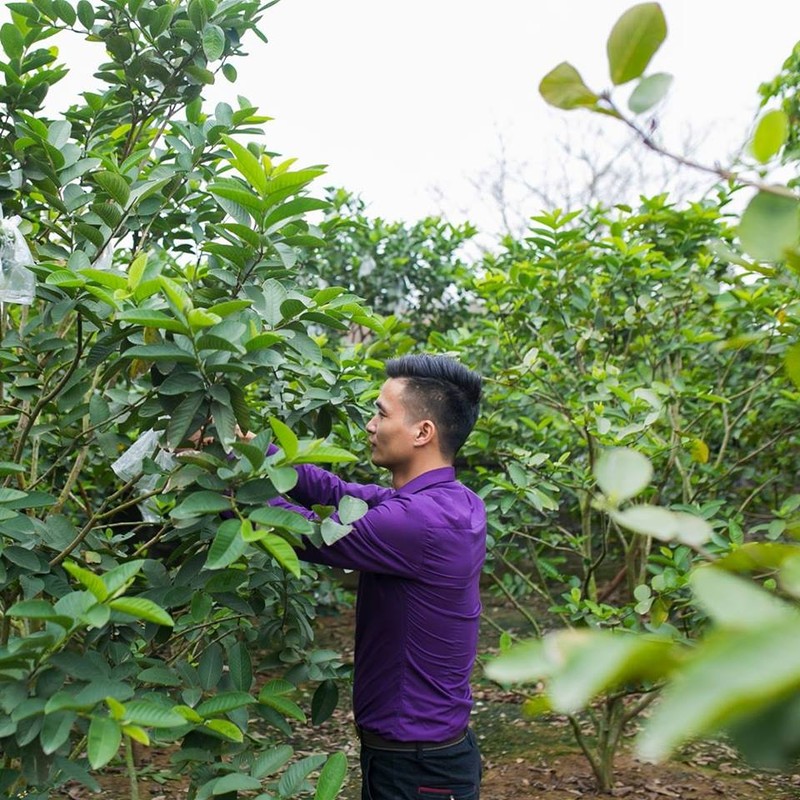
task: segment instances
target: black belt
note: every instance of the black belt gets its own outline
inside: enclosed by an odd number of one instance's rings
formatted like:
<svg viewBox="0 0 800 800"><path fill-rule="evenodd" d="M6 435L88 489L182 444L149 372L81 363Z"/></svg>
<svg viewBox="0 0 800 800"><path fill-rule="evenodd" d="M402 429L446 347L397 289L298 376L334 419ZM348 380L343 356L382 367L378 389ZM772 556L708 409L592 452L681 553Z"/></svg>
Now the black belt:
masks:
<svg viewBox="0 0 800 800"><path fill-rule="evenodd" d="M450 739L440 742L427 742L399 741L388 739L364 729L357 725L356 729L362 745L377 750L404 752L414 751L421 752L438 750L450 747L460 743L467 738L468 728Z"/></svg>

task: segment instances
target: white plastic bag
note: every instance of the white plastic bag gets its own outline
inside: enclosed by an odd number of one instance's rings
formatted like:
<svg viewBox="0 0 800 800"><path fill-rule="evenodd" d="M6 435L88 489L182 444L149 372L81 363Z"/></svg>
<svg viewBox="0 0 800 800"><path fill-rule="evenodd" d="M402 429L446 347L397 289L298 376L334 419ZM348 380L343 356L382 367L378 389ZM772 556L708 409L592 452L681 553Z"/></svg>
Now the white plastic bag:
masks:
<svg viewBox="0 0 800 800"><path fill-rule="evenodd" d="M141 473L144 459L152 455L164 432L150 429L140 435L138 439L115 461L111 464L111 468L118 477L126 482L131 480Z"/></svg>
<svg viewBox="0 0 800 800"><path fill-rule="evenodd" d="M0 302L30 305L35 297L36 280L34 275L27 267L34 263L31 252L23 235L19 229L20 217L14 216L6 219L0 219Z"/></svg>

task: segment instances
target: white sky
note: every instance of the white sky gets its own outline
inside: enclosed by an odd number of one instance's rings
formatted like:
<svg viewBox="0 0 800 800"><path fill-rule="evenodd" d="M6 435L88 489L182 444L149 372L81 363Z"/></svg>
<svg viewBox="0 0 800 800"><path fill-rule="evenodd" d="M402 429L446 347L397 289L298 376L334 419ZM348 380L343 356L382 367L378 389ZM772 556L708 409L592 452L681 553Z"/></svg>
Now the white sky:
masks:
<svg viewBox="0 0 800 800"><path fill-rule="evenodd" d="M274 119L265 129L268 147L305 163L323 163L329 166L326 184L343 185L363 195L372 214L411 219L444 210L452 219L464 213L481 224L481 205L467 181L497 160L502 136L510 162L530 162L534 181L538 170L564 156L553 139L563 134L565 124L580 128L588 122L589 112L550 110L538 96L537 83L555 64L568 59L581 73L586 83L598 91L610 86L604 47L608 32L633 0L560 0L554 3L531 0L412 0L283 0L265 13L261 26L271 42L267 46L251 36L248 57L235 62L240 76L234 85L221 78L209 96L231 102L241 93ZM649 72L667 71L676 77L661 117L665 143L679 149L682 126L697 132L713 131L703 153L708 160L723 158L742 141L756 108L758 83L774 76L800 36L800 4L795 0L760 0L756 3L725 0L661 0L669 28L667 40L650 65ZM619 123L604 121L602 136L619 135ZM620 100L624 104L628 91L622 87Z"/></svg>

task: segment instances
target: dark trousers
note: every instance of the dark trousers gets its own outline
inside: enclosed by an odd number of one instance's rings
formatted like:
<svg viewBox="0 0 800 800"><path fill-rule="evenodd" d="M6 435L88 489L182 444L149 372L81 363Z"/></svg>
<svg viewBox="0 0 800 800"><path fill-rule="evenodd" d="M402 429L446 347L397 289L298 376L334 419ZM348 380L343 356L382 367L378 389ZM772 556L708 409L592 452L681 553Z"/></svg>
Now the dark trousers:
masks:
<svg viewBox="0 0 800 800"><path fill-rule="evenodd" d="M441 749L425 749L414 751L391 751L361 746L362 789L361 800L479 800L479 789L481 774L480 753L474 733L469 730L465 739L457 744Z"/></svg>

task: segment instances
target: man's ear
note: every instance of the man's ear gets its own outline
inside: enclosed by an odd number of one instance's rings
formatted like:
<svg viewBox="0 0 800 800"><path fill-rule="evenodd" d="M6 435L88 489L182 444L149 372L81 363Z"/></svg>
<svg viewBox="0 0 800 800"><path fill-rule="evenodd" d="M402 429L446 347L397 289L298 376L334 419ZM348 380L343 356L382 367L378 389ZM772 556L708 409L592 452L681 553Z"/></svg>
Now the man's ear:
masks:
<svg viewBox="0 0 800 800"><path fill-rule="evenodd" d="M414 446L422 446L426 445L434 439L437 433L435 423L431 420L422 420L418 425L417 433L416 433L414 441Z"/></svg>

